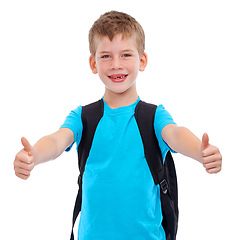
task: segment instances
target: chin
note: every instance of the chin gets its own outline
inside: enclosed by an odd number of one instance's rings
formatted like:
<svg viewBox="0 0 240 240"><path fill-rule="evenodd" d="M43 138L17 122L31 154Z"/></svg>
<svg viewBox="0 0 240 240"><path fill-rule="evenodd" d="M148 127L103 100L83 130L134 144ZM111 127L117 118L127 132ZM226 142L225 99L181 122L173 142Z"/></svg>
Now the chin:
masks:
<svg viewBox="0 0 240 240"><path fill-rule="evenodd" d="M118 94L122 94L128 91L126 90L120 90L112 89L108 89L113 93Z"/></svg>

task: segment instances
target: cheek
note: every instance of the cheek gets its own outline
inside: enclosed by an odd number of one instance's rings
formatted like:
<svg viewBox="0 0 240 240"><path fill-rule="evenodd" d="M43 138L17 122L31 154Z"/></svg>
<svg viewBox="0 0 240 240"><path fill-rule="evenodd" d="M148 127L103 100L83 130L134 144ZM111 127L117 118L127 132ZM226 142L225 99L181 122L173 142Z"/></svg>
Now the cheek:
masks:
<svg viewBox="0 0 240 240"><path fill-rule="evenodd" d="M104 82L105 82L107 78L106 77L107 73L108 75L108 68L106 63L99 63L97 64L98 74L99 78Z"/></svg>
<svg viewBox="0 0 240 240"><path fill-rule="evenodd" d="M139 70L140 65L139 65L138 61L136 64L136 62L132 62L129 66L129 69L131 69L131 72L135 74L137 74Z"/></svg>
<svg viewBox="0 0 240 240"><path fill-rule="evenodd" d="M99 73L104 73L107 69L107 64L103 62L98 63L100 62L97 63L97 68Z"/></svg>

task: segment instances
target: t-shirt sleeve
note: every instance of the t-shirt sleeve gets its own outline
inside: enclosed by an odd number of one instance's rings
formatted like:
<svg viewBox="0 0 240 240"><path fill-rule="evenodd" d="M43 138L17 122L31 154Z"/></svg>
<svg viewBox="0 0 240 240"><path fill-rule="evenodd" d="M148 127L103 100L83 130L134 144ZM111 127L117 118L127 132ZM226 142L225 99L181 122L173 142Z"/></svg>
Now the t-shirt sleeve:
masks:
<svg viewBox="0 0 240 240"><path fill-rule="evenodd" d="M65 120L65 121L61 127L59 128L66 128L71 129L74 135L74 142L64 151L70 151L70 150L75 142L78 148L78 146L81 140L82 134L83 126L81 118L82 108L80 105L79 107L74 110L72 110Z"/></svg>
<svg viewBox="0 0 240 240"><path fill-rule="evenodd" d="M176 124L173 120L172 116L168 113L163 106L164 105L159 105L156 110L154 122L154 127L156 136L158 140L159 144L162 154L164 160L165 160L166 155L169 150L172 152L176 152L175 151L171 149L163 139L162 136L162 131L165 126L169 124Z"/></svg>

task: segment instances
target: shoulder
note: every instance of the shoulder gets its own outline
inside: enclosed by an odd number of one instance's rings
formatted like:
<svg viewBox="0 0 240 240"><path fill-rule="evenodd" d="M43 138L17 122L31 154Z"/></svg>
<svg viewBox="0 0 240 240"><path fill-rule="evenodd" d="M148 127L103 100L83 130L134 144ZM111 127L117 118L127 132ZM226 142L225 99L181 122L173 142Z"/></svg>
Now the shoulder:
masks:
<svg viewBox="0 0 240 240"><path fill-rule="evenodd" d="M70 112L73 114L80 115L81 117L82 109L83 108L80 104L79 106Z"/></svg>
<svg viewBox="0 0 240 240"><path fill-rule="evenodd" d="M154 128L155 134L158 140L159 146L161 150L163 158L165 159L165 157L168 151L171 150L169 146L165 143L162 137L162 131L164 127L170 124L175 124L170 114L161 103L161 105L156 105L143 102L142 102L136 110L135 115L145 124L141 124L144 126L148 125L150 120L153 121ZM154 120L148 118L152 115L153 119Z"/></svg>
<svg viewBox="0 0 240 240"><path fill-rule="evenodd" d="M170 124L176 124L173 119L171 115L165 108L163 105L158 105L158 106L156 110L154 122L154 127L156 132L161 133L163 128L167 125Z"/></svg>
<svg viewBox="0 0 240 240"><path fill-rule="evenodd" d="M82 106L78 106L78 107L71 111L67 117L65 121L65 125L66 124L74 125L79 123L80 122L81 122Z"/></svg>
<svg viewBox="0 0 240 240"><path fill-rule="evenodd" d="M157 107L156 105L142 101L141 99L137 104L135 110L135 117L139 118L138 117L140 113L141 115L141 117L149 116L150 115L155 114L155 111Z"/></svg>
<svg viewBox="0 0 240 240"><path fill-rule="evenodd" d="M150 115L154 116L154 124L157 120L157 122L162 121L167 119L172 120L172 118L170 114L165 108L162 104L158 105L157 105L150 103L145 102L141 100L142 101L139 101L136 107L135 112L135 116L138 117L139 113L144 113L144 116L148 116Z"/></svg>
<svg viewBox="0 0 240 240"><path fill-rule="evenodd" d="M101 99L97 101L89 104L82 107L82 112L84 116L89 114L92 115L96 114L100 112L103 112L104 106L104 104L103 99Z"/></svg>
<svg viewBox="0 0 240 240"><path fill-rule="evenodd" d="M81 118L82 110L82 106L78 106L78 107L71 111L66 118L63 125L62 124L61 128L67 128L71 129L74 133L74 135L77 135L77 132L82 129L82 122Z"/></svg>
<svg viewBox="0 0 240 240"><path fill-rule="evenodd" d="M160 105L158 105L156 109L155 118L155 120L161 120L159 119L163 120L170 119L168 120L173 120L171 115L165 108L162 104Z"/></svg>

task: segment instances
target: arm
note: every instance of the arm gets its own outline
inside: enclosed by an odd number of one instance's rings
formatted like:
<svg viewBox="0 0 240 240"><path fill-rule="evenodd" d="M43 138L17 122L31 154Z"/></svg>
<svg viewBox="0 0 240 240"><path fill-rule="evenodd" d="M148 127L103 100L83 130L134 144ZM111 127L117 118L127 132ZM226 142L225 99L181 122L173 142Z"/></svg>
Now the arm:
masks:
<svg viewBox="0 0 240 240"><path fill-rule="evenodd" d="M202 163L208 173L218 173L221 169L222 161L222 157L220 152L218 148L210 144L209 143L209 139L207 134L203 135L202 141L195 136L191 131L186 128L177 126L173 124L169 124L163 128L162 133L162 138L173 150L191 158L195 159L201 163Z"/></svg>
<svg viewBox="0 0 240 240"><path fill-rule="evenodd" d="M30 173L35 166L41 163L47 162L47 161L55 159L62 154L65 149L71 145L74 141L74 135L71 129L63 128L50 135L41 138L33 147L27 140L24 136L21 140L22 141L23 149L16 155L14 163L14 168L16 176L17 176L23 179L27 179L30 175Z"/></svg>
<svg viewBox="0 0 240 240"><path fill-rule="evenodd" d="M33 147L37 153L38 157L36 160L35 165L46 162L50 160L53 160L60 156L64 151L66 149L74 142L74 135L72 131L70 129L66 128L61 128L56 132L50 135L44 137L39 140Z"/></svg>

